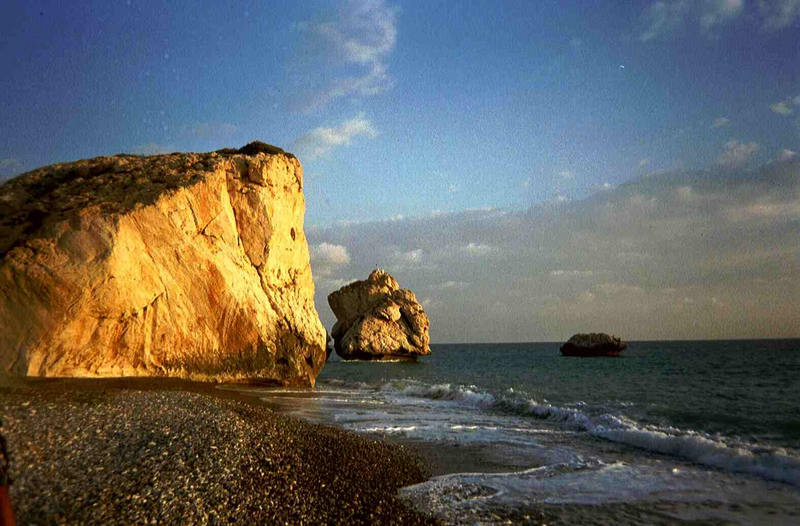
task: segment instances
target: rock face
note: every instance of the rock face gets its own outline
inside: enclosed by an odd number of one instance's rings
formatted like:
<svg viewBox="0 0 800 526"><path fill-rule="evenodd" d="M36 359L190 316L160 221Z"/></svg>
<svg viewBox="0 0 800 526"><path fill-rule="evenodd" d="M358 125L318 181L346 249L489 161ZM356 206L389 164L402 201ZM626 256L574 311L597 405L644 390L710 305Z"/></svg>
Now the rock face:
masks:
<svg viewBox="0 0 800 526"><path fill-rule="evenodd" d="M411 291L400 288L396 280L385 271L376 268L366 280L354 282L328 295L328 303L338 319L332 330L335 351L344 359L383 360L415 360L418 356L430 354L429 341L429 319Z"/></svg>
<svg viewBox="0 0 800 526"><path fill-rule="evenodd" d="M560 347L561 353L565 356L581 356L585 357L604 356L619 356L620 352L626 348L628 345L619 338L603 333L590 333L588 334L575 334L564 344Z"/></svg>
<svg viewBox="0 0 800 526"><path fill-rule="evenodd" d="M303 229L304 205L302 167L294 156L262 143L252 143L241 150L223 150L206 154L180 153L148 157L121 155L48 166L20 176L0 186L0 365L5 373L35 376L171 376L214 381L249 381L310 386L325 363L325 331L315 310L308 248Z"/></svg>

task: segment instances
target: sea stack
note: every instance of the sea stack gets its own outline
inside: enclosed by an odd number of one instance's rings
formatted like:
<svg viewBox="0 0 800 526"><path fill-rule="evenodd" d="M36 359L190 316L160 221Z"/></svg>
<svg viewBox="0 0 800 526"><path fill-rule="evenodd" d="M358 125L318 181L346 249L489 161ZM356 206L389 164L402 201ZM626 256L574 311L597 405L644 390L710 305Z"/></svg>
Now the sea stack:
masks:
<svg viewBox="0 0 800 526"><path fill-rule="evenodd" d="M402 360L415 361L417 357L430 354L428 317L414 295L410 290L400 288L396 280L384 270L375 269L366 280L353 282L328 295L328 303L338 319L331 331L336 353L344 359L375 360Z"/></svg>
<svg viewBox="0 0 800 526"><path fill-rule="evenodd" d="M619 356L620 352L626 348L628 345L619 338L603 333L590 333L586 334L575 334L564 344L560 348L562 355L567 356L595 357L600 356Z"/></svg>
<svg viewBox="0 0 800 526"><path fill-rule="evenodd" d="M238 150L228 149L210 153L178 153L148 157L119 155L43 167L5 182L0 189L0 363L3 373L35 376L68 377L166 376L215 381L248 381L292 385L311 385L326 361L325 332L315 309L308 248L303 229L304 205L302 168L295 156L258 141Z"/></svg>

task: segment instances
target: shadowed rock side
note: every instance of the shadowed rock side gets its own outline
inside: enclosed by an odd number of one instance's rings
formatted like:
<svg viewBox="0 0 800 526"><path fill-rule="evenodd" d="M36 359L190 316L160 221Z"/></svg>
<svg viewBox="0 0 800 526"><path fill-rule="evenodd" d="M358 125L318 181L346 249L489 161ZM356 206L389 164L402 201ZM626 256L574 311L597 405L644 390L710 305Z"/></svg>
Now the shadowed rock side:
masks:
<svg viewBox="0 0 800 526"><path fill-rule="evenodd" d="M346 359L381 360L415 360L418 356L430 354L429 341L429 320L414 294L406 289L401 289L395 279L383 270L375 269L366 280L354 282L328 295L329 304L337 320L331 332L337 354Z"/></svg>
<svg viewBox="0 0 800 526"><path fill-rule="evenodd" d="M581 356L585 357L604 356L619 356L620 352L626 348L628 345L619 338L603 333L589 333L587 334L575 334L564 344L560 347L561 353L565 356Z"/></svg>
<svg viewBox="0 0 800 526"><path fill-rule="evenodd" d="M313 287L307 243L303 230L304 203L302 169L295 156L255 145L246 152L231 150L201 154L179 153L149 157L122 155L48 166L22 175L0 186L0 362L4 372L32 376L175 376L200 380L243 381L311 385L325 362L325 333L313 304Z"/></svg>

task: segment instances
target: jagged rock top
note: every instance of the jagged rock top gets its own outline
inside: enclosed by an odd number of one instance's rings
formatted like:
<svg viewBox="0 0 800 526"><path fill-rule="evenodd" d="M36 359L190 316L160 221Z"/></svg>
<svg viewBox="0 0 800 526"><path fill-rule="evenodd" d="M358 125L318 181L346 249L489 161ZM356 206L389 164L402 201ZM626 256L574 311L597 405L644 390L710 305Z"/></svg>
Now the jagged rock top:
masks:
<svg viewBox="0 0 800 526"><path fill-rule="evenodd" d="M376 269L364 280L354 282L330 294L327 300L338 320L332 330L335 352L346 359L382 360L387 359L414 359L418 356L429 354L429 319L411 290L402 289L394 278L382 269Z"/></svg>
<svg viewBox="0 0 800 526"><path fill-rule="evenodd" d="M295 156L276 147L257 140L239 149L226 149L205 153L175 153L153 156L120 154L45 166L20 175L7 181L0 186L0 259L12 248L27 239L35 237L47 225L76 217L86 208L97 207L101 213L108 215L121 214L143 205L153 204L162 194L200 182L204 174L212 172L221 164L227 162L242 164L250 157L274 155L284 157L287 162L299 166ZM295 170L298 184L302 190L302 170Z"/></svg>

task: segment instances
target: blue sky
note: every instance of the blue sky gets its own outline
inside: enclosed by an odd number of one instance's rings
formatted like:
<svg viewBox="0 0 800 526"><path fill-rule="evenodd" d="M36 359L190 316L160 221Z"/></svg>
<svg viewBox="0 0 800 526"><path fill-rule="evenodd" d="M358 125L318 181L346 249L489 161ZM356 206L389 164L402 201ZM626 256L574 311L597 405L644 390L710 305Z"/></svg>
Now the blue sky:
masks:
<svg viewBox="0 0 800 526"><path fill-rule="evenodd" d="M560 253L534 269L516 259L506 275L520 279L492 286L501 295L525 289L523 278L543 273L532 293L574 305L584 300L617 302L604 292L623 291L686 338L721 334L693 326L686 305L719 307L726 289L766 298L797 272L798 240L788 233L797 225L797 178L787 176L774 189L747 176L795 169L800 148L800 0L671 0L634 2L500 1L173 2L109 1L68 3L12 0L0 8L0 179L50 163L123 152L206 151L262 139L297 153L305 168L308 229L323 320L330 322L323 295L345 279L363 278L374 264L383 264L426 297L430 311L442 319L434 340L480 339L489 332L470 334L467 319L489 315L474 304L470 316L447 318L446 313L470 311L461 294L498 261L458 267L465 254L490 258L501 251L522 253L540 224L515 219L515 236L494 243L485 233L497 231L498 217L534 216L560 231L578 216L593 223L598 201L621 207L619 221L669 221L676 251L687 246L673 214L692 203L693 225L713 225L720 243L731 236L732 221L773 221L740 231L742 248L761 255L764 269L784 268L783 273L756 276L746 291L737 272L721 290L681 282L673 267L638 267L623 275L609 275L619 254L646 253L627 248L603 255L607 269L589 268L582 251L549 240L542 245ZM765 323L769 316L800 315L791 303L755 306L719 323L746 335L786 335L786 330ZM504 329L514 340L568 337L571 324L545 320L535 327L521 321ZM739 181L735 184L698 186L670 176L656 184L654 176L679 172ZM632 314L605 304L609 316L581 319L582 326L625 324ZM726 251L711 244L683 254L699 268ZM451 238L460 242L448 264L432 252ZM646 300L636 290L665 289L675 304ZM445 239L427 238L420 228L450 228ZM648 199L669 204L673 208L642 211ZM646 245L647 235L638 231L624 241ZM647 181L634 196L627 194L630 182ZM768 251L757 237L767 231L773 244ZM582 286L563 287L565 279L583 280ZM636 335L657 334L656 325ZM549 313L544 303L529 306ZM614 229L602 233L613 241Z"/></svg>
<svg viewBox="0 0 800 526"><path fill-rule="evenodd" d="M522 207L558 196L580 198L606 183L614 185L648 171L702 167L715 163L731 140L756 163L800 148L795 98L800 94L800 3L791 0L757 1L575 2L388 2L369 0L346 2L174 2L130 2L5 2L0 9L0 60L5 73L0 81L0 158L6 175L54 162L112 153L215 149L261 139L298 152L307 172L310 223L386 218L490 206ZM791 113L786 116L769 108L783 102ZM339 137L312 132L322 126Z"/></svg>

